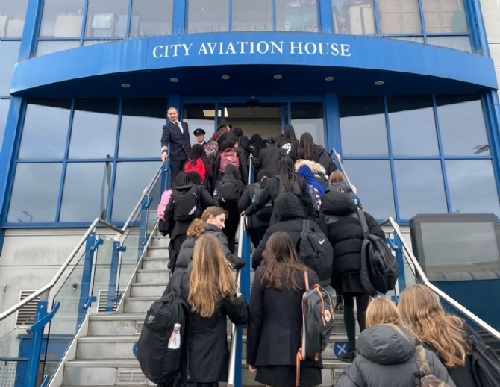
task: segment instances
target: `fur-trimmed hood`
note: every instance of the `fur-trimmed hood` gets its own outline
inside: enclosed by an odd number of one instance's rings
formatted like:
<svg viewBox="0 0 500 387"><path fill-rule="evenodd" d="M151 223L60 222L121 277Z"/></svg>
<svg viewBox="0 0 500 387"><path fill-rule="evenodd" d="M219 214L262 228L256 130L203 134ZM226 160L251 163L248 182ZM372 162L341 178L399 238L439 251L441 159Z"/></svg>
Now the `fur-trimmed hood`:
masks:
<svg viewBox="0 0 500 387"><path fill-rule="evenodd" d="M300 160L295 163L295 167L296 171L303 165L307 165L311 170L314 174L321 173L325 174L326 173L326 169L320 164L310 160Z"/></svg>

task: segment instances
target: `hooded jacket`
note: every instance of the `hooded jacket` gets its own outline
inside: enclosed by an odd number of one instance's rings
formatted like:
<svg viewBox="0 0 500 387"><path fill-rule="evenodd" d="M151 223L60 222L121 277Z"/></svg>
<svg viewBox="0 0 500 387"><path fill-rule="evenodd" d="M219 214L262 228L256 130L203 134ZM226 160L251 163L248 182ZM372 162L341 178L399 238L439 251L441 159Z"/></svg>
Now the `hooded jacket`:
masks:
<svg viewBox="0 0 500 387"><path fill-rule="evenodd" d="M240 269L245 266L245 261L231 253L228 247L228 241L226 236L221 229L214 225L207 223L204 226L205 232L215 236L220 243L226 260L236 269ZM182 244L177 260L175 264L175 268L180 268L187 269L191 261L192 261L194 246L199 237L197 238L187 238Z"/></svg>
<svg viewBox="0 0 500 387"><path fill-rule="evenodd" d="M339 377L335 385L337 387L378 387L382 386L415 387L414 373L418 371L415 355L416 343L407 330L401 327L395 328L389 325L375 325L365 330L360 334L357 346L358 354L354 360ZM433 352L426 349L426 357L432 374L445 382L450 386L454 387L455 385L444 366Z"/></svg>
<svg viewBox="0 0 500 387"><path fill-rule="evenodd" d="M321 217L320 225L333 247L334 251L334 259L333 270L337 273L355 273L360 271L361 259L361 248L363 240L363 234L362 227L356 215L357 206L348 194L335 191L330 191L323 196L320 210L323 215ZM369 214L365 212L365 214L370 233L385 239L384 232L373 217Z"/></svg>

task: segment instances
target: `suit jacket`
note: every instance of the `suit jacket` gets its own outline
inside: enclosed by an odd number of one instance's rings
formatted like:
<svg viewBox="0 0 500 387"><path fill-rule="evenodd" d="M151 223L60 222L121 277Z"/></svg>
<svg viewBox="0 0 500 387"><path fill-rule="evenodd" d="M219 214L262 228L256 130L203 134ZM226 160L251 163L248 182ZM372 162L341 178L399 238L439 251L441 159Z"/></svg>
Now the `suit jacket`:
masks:
<svg viewBox="0 0 500 387"><path fill-rule="evenodd" d="M256 168L263 169L267 170L271 176L279 175L279 170L278 166L281 158L281 148L274 146L270 146L260 150L258 157L253 159L254 164Z"/></svg>
<svg viewBox="0 0 500 387"><path fill-rule="evenodd" d="M163 131L161 141L162 150L169 147L169 157L173 160L187 160L191 150L190 139L188 124L184 122L180 122L184 131L183 134L179 128L176 123L170 122L163 126Z"/></svg>

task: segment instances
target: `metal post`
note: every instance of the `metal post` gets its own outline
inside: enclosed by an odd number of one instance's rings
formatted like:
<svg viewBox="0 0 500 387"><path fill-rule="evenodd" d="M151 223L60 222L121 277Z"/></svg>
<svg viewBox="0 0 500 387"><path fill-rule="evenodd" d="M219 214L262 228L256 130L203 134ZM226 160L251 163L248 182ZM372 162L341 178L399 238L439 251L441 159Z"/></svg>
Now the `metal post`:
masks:
<svg viewBox="0 0 500 387"><path fill-rule="evenodd" d="M147 232L148 218L149 208L152 201L152 198L148 196L145 196L141 205L140 222L140 229L139 244L138 249L137 262L139 261L142 255L143 250L148 240L149 236Z"/></svg>
<svg viewBox="0 0 500 387"><path fill-rule="evenodd" d="M112 257L110 265L110 278L109 282L108 291L107 304L105 310L106 312L113 311L113 307L114 303L119 301L121 297L117 290L118 288L118 284L119 276L118 272L120 268L120 252L125 251L126 247L121 245L121 242L117 241L113 241L113 248Z"/></svg>
<svg viewBox="0 0 500 387"><path fill-rule="evenodd" d="M396 253L396 259L398 267L399 273L398 284L399 282L399 293L401 293L406 287L405 269L404 264L404 259L403 252L402 243L399 237L395 231L393 234L395 245L394 249Z"/></svg>

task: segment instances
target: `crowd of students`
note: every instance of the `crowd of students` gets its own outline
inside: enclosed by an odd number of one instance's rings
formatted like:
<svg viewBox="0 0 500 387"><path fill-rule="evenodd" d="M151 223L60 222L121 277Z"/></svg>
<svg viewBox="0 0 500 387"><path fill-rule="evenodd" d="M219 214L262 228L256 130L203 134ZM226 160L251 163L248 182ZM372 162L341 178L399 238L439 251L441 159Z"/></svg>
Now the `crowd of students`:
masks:
<svg viewBox="0 0 500 387"><path fill-rule="evenodd" d="M402 292L399 307L383 298L371 300L360 282L361 250L363 231L356 212L360 205L355 194L324 149L313 143L310 134L306 133L297 141L292 125L286 125L281 137L268 139L266 147L253 135L248 143L227 130L218 131L224 138L215 155L209 155L202 143L194 145L182 172L177 175L163 215L163 231L170 236L169 266L174 275L187 272L182 287L184 296L190 307L189 339L184 342L187 354L177 384L201 387L214 386L227 379L228 355L226 329L226 316L236 324L248 324L246 361L257 382L271 386L288 387L296 384L296 356L301 340L302 312L301 302L304 289L304 271L310 285L332 286L343 297L344 319L350 348L340 359L352 363L337 380L337 386L418 386L418 377L422 378L420 363L422 356L433 375L450 386L479 387L472 374L470 360L471 348L466 339L472 329L461 319L445 314L434 294L424 285L413 285ZM334 248L333 275L325 280L324 274L313 271L301 261L297 250L304 219L308 219L311 226L324 234ZM249 305L239 292L229 269L241 269L246 263L235 255L235 238L241 214L247 217L247 228L254 247L251 264L255 272ZM301 362L299 385L308 387L321 384L321 358ZM371 215L365 212L370 233L384 238L384 232ZM255 184L247 185L249 157L253 160L257 170ZM357 319L361 333L356 343L354 301L357 305ZM217 131L211 140L218 140ZM180 200L191 201L184 206ZM240 141L248 148L240 147Z"/></svg>

